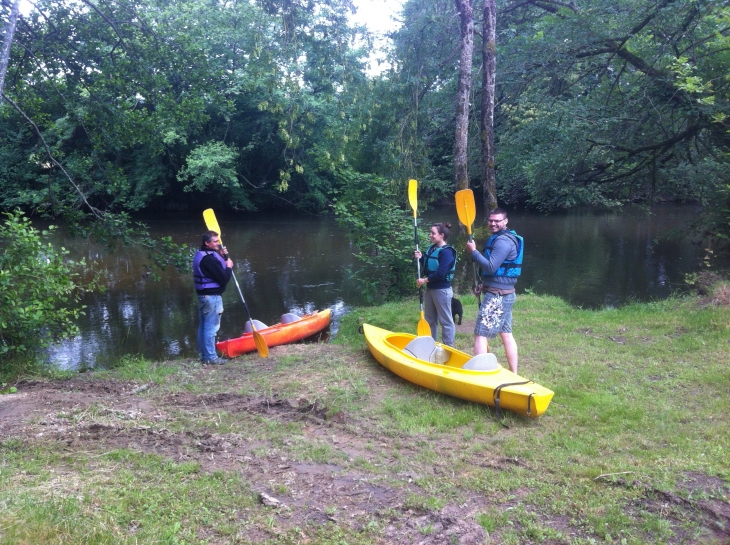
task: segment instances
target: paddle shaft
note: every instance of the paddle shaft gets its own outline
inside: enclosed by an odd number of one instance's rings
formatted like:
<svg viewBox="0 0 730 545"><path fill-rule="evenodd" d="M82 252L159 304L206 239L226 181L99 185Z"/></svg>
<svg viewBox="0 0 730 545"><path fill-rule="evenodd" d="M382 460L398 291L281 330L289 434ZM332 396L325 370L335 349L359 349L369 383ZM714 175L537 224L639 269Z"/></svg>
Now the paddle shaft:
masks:
<svg viewBox="0 0 730 545"><path fill-rule="evenodd" d="M252 324L252 329L253 327L253 321L251 317L251 315L246 303L241 289L234 272L232 271L231 270L232 277L236 286L237 290L238 291L248 317L248 319Z"/></svg>
<svg viewBox="0 0 730 545"><path fill-rule="evenodd" d="M418 235L416 215L414 210L414 237L416 252L420 252L419 247ZM421 279L420 266L420 259L416 259L417 271L417 279ZM422 285L419 289L419 295L422 299L421 291Z"/></svg>
<svg viewBox="0 0 730 545"><path fill-rule="evenodd" d="M242 302L246 311L249 320L252 324L253 328L253 321L245 300L243 294L234 272L231 268L231 275L233 279ZM229 260L229 253L226 251L222 256L225 260ZM219 238L221 247L223 247L222 239L219 233Z"/></svg>
<svg viewBox="0 0 730 545"><path fill-rule="evenodd" d="M231 275L233 279L242 302L246 311L248 319L251 324L252 330L255 331L255 327L250 312L235 274L233 270L231 270ZM223 256L224 259L229 259L229 255L227 251ZM221 246L223 246L222 241L219 234L219 240L221 240Z"/></svg>
<svg viewBox="0 0 730 545"><path fill-rule="evenodd" d="M472 257L474 276L473 291L475 296L477 297L479 306L481 306L481 293L474 292L479 285L478 279L479 277L479 268L473 256ZM473 239L471 231L471 225L466 225L468 237L468 242L473 242Z"/></svg>
<svg viewBox="0 0 730 545"><path fill-rule="evenodd" d="M417 252L420 252L419 248L418 235L417 226L417 222L414 213L414 233L415 247ZM420 259L416 259L417 269L417 278L420 278Z"/></svg>
<svg viewBox="0 0 730 545"><path fill-rule="evenodd" d="M419 248L418 237L417 224L416 215L414 209L414 231L415 247L417 252L420 252ZM423 289L422 284L419 288L419 301L421 313L423 313ZM420 259L416 259L417 269L417 279L421 279L420 266Z"/></svg>
<svg viewBox="0 0 730 545"><path fill-rule="evenodd" d="M478 281L479 275L479 268L473 256L472 257L474 276L473 292L475 291L479 285ZM475 293L478 300L479 308L481 305L481 292ZM473 238L469 229L468 232L468 241L473 243Z"/></svg>

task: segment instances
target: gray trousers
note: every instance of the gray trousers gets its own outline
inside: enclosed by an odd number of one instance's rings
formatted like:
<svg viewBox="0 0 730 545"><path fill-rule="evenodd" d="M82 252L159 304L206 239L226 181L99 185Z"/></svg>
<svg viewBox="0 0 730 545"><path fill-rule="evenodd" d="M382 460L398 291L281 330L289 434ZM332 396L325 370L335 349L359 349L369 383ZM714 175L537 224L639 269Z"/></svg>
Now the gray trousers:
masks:
<svg viewBox="0 0 730 545"><path fill-rule="evenodd" d="M424 316L431 329L431 336L438 341L438 324L440 323L442 327L442 343L449 346L453 346L455 335L455 326L451 310L451 301L453 294L453 289L451 287L443 289L426 289L424 296Z"/></svg>

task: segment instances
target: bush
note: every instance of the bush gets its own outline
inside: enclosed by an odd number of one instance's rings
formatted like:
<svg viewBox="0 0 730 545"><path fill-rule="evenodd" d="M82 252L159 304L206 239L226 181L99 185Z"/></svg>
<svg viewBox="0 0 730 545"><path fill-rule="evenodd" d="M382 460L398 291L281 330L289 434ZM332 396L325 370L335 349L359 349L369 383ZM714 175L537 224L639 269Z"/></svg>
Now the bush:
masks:
<svg viewBox="0 0 730 545"><path fill-rule="evenodd" d="M416 267L413 256L414 246L412 211L408 212L403 207L409 202L403 185L375 175L361 174L349 171L340 173L338 177L341 187L334 208L339 223L346 228L358 250L356 257L367 266L354 274L362 287L363 294L369 303L379 303L411 293L415 293ZM422 232L418 238L427 243L428 239Z"/></svg>
<svg viewBox="0 0 730 545"><path fill-rule="evenodd" d="M99 284L97 278L83 283L82 273L85 267L85 261L75 262L67 259L68 251L63 248L56 250L50 242L44 241L56 227L41 232L32 226L30 221L21 211L5 214L8 218L0 227L0 326L0 371L11 361L16 363L20 357L30 362L37 351L53 343L77 334L78 328L75 322L82 313L84 307L79 305L80 295L96 290Z"/></svg>

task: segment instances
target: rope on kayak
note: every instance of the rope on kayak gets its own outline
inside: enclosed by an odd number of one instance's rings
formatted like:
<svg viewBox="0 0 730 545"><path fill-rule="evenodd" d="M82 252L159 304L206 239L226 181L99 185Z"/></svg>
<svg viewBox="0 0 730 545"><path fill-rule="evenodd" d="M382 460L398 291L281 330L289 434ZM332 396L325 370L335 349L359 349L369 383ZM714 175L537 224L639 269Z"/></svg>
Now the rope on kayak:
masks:
<svg viewBox="0 0 730 545"><path fill-rule="evenodd" d="M495 405L497 417L501 420L501 411L500 402L501 390L505 387L528 384L533 382L531 379L526 381L509 383L505 383L498 386L494 389L493 398ZM530 400L533 394L531 393L528 397L527 412L528 416L530 413Z"/></svg>

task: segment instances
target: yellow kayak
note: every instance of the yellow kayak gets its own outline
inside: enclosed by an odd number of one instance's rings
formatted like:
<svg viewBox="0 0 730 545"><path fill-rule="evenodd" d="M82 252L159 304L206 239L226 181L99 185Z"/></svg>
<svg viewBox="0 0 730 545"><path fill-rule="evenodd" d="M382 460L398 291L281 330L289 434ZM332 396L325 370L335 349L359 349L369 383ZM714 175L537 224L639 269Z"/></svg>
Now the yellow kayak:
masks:
<svg viewBox="0 0 730 545"><path fill-rule="evenodd" d="M554 392L503 368L492 353L473 357L468 354L447 346L435 343L431 337L418 337L404 333L395 333L364 323L363 331L371 353L386 368L408 381L432 390L466 400L493 406L499 409L506 409L531 417L537 417L545 412L553 396Z"/></svg>

